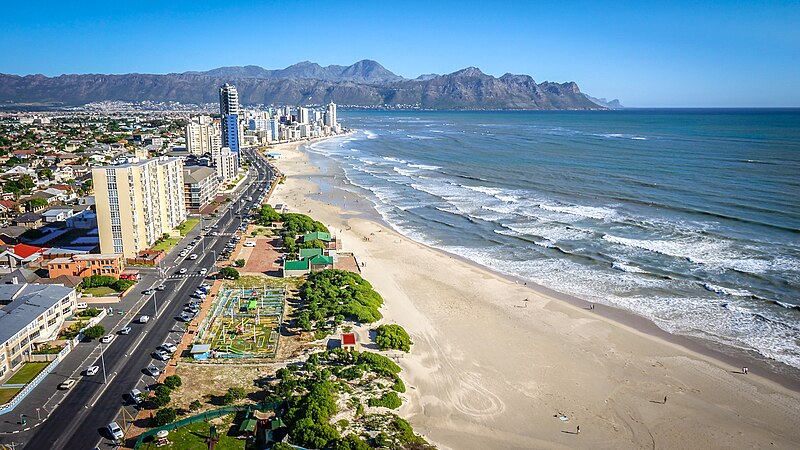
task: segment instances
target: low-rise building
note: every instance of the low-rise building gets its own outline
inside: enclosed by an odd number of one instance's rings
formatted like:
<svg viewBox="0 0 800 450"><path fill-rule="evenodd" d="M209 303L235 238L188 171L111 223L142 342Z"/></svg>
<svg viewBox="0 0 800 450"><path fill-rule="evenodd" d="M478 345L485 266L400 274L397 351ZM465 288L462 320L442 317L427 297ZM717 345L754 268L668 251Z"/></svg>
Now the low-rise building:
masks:
<svg viewBox="0 0 800 450"><path fill-rule="evenodd" d="M125 268L123 254L111 254L80 254L57 258L47 261L47 266L49 278L56 278L63 275L72 276L77 276L83 278L94 275L111 276L118 279Z"/></svg>
<svg viewBox="0 0 800 450"><path fill-rule="evenodd" d="M28 358L35 344L42 343L56 338L63 321L75 312L77 305L77 295L74 289L58 285L25 284L0 285L0 380L5 379Z"/></svg>

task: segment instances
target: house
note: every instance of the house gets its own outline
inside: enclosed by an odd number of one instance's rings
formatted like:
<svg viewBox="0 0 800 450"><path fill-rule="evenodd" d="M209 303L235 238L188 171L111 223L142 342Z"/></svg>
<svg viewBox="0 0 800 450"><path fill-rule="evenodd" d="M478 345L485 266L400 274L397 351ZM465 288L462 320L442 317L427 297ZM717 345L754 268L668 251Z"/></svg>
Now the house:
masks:
<svg viewBox="0 0 800 450"><path fill-rule="evenodd" d="M325 249L324 254L331 256L335 256L337 251L341 248L338 240L329 233L325 232L310 232L302 236L301 241L304 243L306 243L317 240L323 242L325 245Z"/></svg>
<svg viewBox="0 0 800 450"><path fill-rule="evenodd" d="M358 351L358 344L356 339L356 335L353 333L343 333L341 339L341 345L340 343L341 348L350 351Z"/></svg>
<svg viewBox="0 0 800 450"><path fill-rule="evenodd" d="M319 271L327 269L332 269L334 264L334 258L330 256L318 255L309 259L310 271L312 272Z"/></svg>
<svg viewBox="0 0 800 450"><path fill-rule="evenodd" d="M94 275L98 275L111 276L118 279L125 267L122 254L77 254L69 257L59 257L47 261L47 266L49 278L56 278L62 276L74 276L83 278Z"/></svg>
<svg viewBox="0 0 800 450"><path fill-rule="evenodd" d="M37 261L41 258L45 249L41 247L38 247L25 244L18 244L8 248L0 254L0 267L6 267L10 269L24 266Z"/></svg>
<svg viewBox="0 0 800 450"><path fill-rule="evenodd" d="M97 217L95 212L90 209L85 209L71 216L66 219L67 227L71 229L82 229L89 230L97 228Z"/></svg>
<svg viewBox="0 0 800 450"><path fill-rule="evenodd" d="M12 153L14 157L21 159L27 159L32 158L36 156L36 150L16 150Z"/></svg>
<svg viewBox="0 0 800 450"><path fill-rule="evenodd" d="M33 229L41 227L43 223L43 218L40 214L33 212L26 212L19 216L13 220L14 224L18 226L23 227L30 229Z"/></svg>
<svg viewBox="0 0 800 450"><path fill-rule="evenodd" d="M284 260L283 265L283 278L292 277L305 275L312 272L328 269L332 269L334 265L334 258L330 256L321 255L322 249L314 248L316 249L300 249L299 260L293 261L288 261Z"/></svg>
<svg viewBox="0 0 800 450"><path fill-rule="evenodd" d="M12 218L22 213L22 206L17 202L10 200L0 200L0 218Z"/></svg>
<svg viewBox="0 0 800 450"><path fill-rule="evenodd" d="M305 275L309 273L309 262L308 258L303 260L293 261L288 261L284 260L283 265L283 278L301 276Z"/></svg>
<svg viewBox="0 0 800 450"><path fill-rule="evenodd" d="M41 278L37 275L35 271L23 267L19 267L5 275L0 278L0 285L5 284L10 284L31 283L38 282Z"/></svg>
<svg viewBox="0 0 800 450"><path fill-rule="evenodd" d="M50 223L64 221L73 216L75 214L71 208L54 208L45 211L41 213L46 223Z"/></svg>

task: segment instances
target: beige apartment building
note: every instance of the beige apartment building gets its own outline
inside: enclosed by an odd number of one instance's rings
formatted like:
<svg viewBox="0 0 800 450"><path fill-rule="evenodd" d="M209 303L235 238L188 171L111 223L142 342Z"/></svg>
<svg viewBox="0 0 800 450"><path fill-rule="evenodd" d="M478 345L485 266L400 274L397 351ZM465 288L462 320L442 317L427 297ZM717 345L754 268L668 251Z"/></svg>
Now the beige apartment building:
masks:
<svg viewBox="0 0 800 450"><path fill-rule="evenodd" d="M183 163L181 159L176 157L161 157L144 160L140 162L94 168L92 172L93 184L95 190L96 208L101 253L121 253L127 258L134 257L139 251L149 249L163 234L171 232L186 219L187 214L184 197Z"/></svg>

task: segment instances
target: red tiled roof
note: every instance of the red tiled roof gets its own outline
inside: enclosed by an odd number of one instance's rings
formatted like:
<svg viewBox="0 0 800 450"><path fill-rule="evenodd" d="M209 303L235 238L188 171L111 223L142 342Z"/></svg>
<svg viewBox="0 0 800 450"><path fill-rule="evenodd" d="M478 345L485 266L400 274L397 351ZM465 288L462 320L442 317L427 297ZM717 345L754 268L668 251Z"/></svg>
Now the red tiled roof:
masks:
<svg viewBox="0 0 800 450"><path fill-rule="evenodd" d="M355 335L354 333L344 333L346 334L342 334L342 345L354 345L356 344L356 340Z"/></svg>
<svg viewBox="0 0 800 450"><path fill-rule="evenodd" d="M24 154L28 155L35 154L36 152L36 150L16 150L12 153L15 154Z"/></svg>
<svg viewBox="0 0 800 450"><path fill-rule="evenodd" d="M19 203L9 200L0 200L0 205L10 209L16 208L19 204Z"/></svg>
<svg viewBox="0 0 800 450"><path fill-rule="evenodd" d="M13 247L13 253L23 258L27 258L35 253L40 252L44 250L44 248L40 247L33 246L25 244L18 244Z"/></svg>

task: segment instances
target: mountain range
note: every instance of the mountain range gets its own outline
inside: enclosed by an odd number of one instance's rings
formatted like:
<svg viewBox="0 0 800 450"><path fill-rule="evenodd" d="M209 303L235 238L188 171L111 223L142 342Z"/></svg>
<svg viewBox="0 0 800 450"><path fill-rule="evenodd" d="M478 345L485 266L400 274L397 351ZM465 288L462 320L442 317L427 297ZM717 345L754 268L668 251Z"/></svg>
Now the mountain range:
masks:
<svg viewBox="0 0 800 450"><path fill-rule="evenodd" d="M71 106L100 101L173 101L196 104L218 102L218 87L229 82L237 87L241 104L321 104L333 101L342 105L373 107L413 106L428 109L518 109L541 110L578 109L607 109L605 105L583 94L574 82L558 83L548 82L536 83L531 76L506 74L498 78L481 72L478 68L470 67L448 74L426 74L414 79L407 79L393 73L375 61L363 60L349 66L330 65L325 67L306 61L281 69L271 70L256 66L222 67L206 71L163 74L71 74L52 77L41 75L24 76L0 74L0 103L35 103Z"/></svg>

